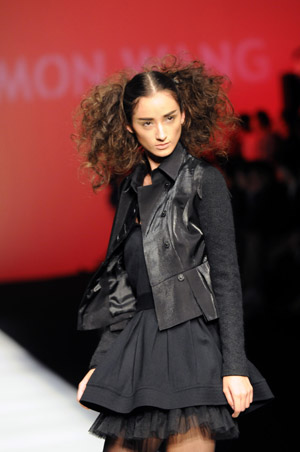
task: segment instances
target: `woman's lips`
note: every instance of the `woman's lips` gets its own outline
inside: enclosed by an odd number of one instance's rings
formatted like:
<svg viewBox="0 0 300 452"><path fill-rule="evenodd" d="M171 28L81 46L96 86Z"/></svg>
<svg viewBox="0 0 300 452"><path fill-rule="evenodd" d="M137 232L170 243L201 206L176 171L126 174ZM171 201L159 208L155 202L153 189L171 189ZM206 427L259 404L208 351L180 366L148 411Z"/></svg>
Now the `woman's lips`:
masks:
<svg viewBox="0 0 300 452"><path fill-rule="evenodd" d="M167 143L159 144L155 145L156 148L162 150L168 147L170 143L169 142Z"/></svg>

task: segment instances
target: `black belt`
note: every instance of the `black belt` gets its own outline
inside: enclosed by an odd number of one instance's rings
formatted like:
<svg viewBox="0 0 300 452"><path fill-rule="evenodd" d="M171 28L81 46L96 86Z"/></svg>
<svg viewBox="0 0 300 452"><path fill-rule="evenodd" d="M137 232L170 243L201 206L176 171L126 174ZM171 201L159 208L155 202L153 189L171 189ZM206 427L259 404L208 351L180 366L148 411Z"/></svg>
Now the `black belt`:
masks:
<svg viewBox="0 0 300 452"><path fill-rule="evenodd" d="M155 309L153 297L151 293L144 293L146 294L141 294L141 295L137 297L136 310L138 311L150 309Z"/></svg>

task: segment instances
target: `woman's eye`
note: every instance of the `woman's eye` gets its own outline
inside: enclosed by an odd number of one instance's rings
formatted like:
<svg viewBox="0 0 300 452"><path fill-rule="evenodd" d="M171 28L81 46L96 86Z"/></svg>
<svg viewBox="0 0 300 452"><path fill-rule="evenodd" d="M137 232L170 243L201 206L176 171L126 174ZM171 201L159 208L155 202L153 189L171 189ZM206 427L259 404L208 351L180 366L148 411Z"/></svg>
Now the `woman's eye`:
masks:
<svg viewBox="0 0 300 452"><path fill-rule="evenodd" d="M171 116L167 117L168 122L169 121L172 121L174 118L174 116Z"/></svg>
<svg viewBox="0 0 300 452"><path fill-rule="evenodd" d="M151 123L150 121L147 121L143 123L143 126L148 127L152 124Z"/></svg>

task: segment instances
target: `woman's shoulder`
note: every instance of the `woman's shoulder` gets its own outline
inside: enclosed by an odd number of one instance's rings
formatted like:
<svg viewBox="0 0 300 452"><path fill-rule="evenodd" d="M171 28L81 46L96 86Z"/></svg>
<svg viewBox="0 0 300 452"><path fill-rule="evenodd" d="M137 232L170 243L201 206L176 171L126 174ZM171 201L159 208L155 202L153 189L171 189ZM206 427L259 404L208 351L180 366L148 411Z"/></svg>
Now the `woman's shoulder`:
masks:
<svg viewBox="0 0 300 452"><path fill-rule="evenodd" d="M201 182L197 188L197 191L201 199L203 196L206 198L212 199L217 197L232 196L229 190L228 185L226 178L226 174L218 167L209 161L202 157L193 157L194 164L201 172L201 176L200 180Z"/></svg>
<svg viewBox="0 0 300 452"><path fill-rule="evenodd" d="M227 186L226 178L226 174L218 167L203 157L198 157L192 156L193 161L195 166L201 168L203 184L210 186L222 187Z"/></svg>

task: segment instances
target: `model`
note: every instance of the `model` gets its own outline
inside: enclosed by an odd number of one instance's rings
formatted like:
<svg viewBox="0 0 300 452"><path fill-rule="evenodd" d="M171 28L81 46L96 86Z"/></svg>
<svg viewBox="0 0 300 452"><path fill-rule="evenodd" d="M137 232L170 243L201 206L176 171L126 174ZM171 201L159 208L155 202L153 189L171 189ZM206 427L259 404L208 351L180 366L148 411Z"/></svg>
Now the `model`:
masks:
<svg viewBox="0 0 300 452"><path fill-rule="evenodd" d="M118 204L105 260L94 275L87 288L79 309L78 329L100 329L102 336L90 364L90 369L78 386L78 399L81 404L100 413L89 431L105 439L104 451L214 451L216 440L238 437L237 415L273 398L272 393L263 377L245 355L241 283L237 257L231 196L222 173L203 156L208 153L224 152L227 133L237 122L223 85L223 77L208 73L200 61L182 63L170 55L155 66L145 68L136 75L120 74L93 89L82 102L78 147L84 152L86 164L94 173L93 186L97 189L108 184L112 176L123 176Z"/></svg>

